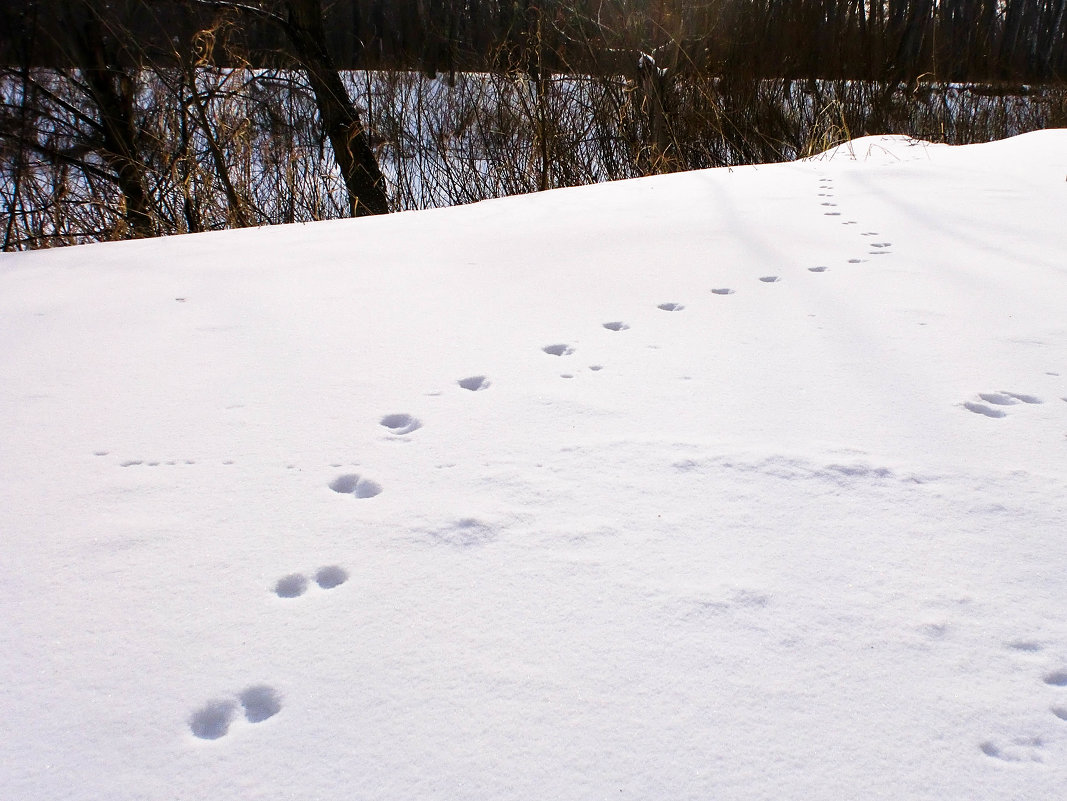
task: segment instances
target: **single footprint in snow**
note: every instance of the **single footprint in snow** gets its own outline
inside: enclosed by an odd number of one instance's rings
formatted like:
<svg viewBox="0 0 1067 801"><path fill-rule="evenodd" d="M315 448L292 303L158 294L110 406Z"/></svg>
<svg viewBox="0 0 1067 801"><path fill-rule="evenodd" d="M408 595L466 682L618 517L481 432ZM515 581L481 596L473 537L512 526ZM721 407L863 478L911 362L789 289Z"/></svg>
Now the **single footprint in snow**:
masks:
<svg viewBox="0 0 1067 801"><path fill-rule="evenodd" d="M734 294L735 290L728 288L715 288L710 291L714 294L719 295L727 295Z"/></svg>
<svg viewBox="0 0 1067 801"><path fill-rule="evenodd" d="M825 266L815 266L807 268L809 271L815 273L821 273L827 271L828 268Z"/></svg>
<svg viewBox="0 0 1067 801"><path fill-rule="evenodd" d="M1042 644L1032 640L1019 639L1009 642L1006 646L1012 650L1027 653L1037 653L1043 649Z"/></svg>
<svg viewBox="0 0 1067 801"><path fill-rule="evenodd" d="M629 325L621 321L615 321L613 322L602 323L605 329L617 332L629 329Z"/></svg>
<svg viewBox="0 0 1067 801"><path fill-rule="evenodd" d="M425 532L430 543L449 545L461 549L467 549L487 545L495 541L498 537L498 533L495 527L475 518L464 518Z"/></svg>
<svg viewBox="0 0 1067 801"><path fill-rule="evenodd" d="M1018 403L1019 401L1005 393L978 393L978 397L987 402L997 405L1013 405Z"/></svg>
<svg viewBox="0 0 1067 801"><path fill-rule="evenodd" d="M1007 415L1004 411L987 406L983 404L972 402L964 402L963 407L972 412L978 414L993 418L1002 418Z"/></svg>
<svg viewBox="0 0 1067 801"><path fill-rule="evenodd" d="M658 309L666 311L680 311L684 309L684 305L677 303L663 303L658 305Z"/></svg>
<svg viewBox="0 0 1067 801"><path fill-rule="evenodd" d="M301 596L306 592L307 586L307 578L300 574L290 574L278 580L275 586L275 594L282 598L293 598Z"/></svg>
<svg viewBox="0 0 1067 801"><path fill-rule="evenodd" d="M401 413L385 415L380 421L380 425L390 430L390 432L396 435L404 435L412 432L420 428L422 424L418 419L408 414Z"/></svg>
<svg viewBox="0 0 1067 801"><path fill-rule="evenodd" d="M213 740L218 739L227 734L236 710L235 704L230 701L212 701L193 713L189 720L189 726L194 736L203 739Z"/></svg>
<svg viewBox="0 0 1067 801"><path fill-rule="evenodd" d="M471 391L479 391L487 389L491 384L486 377L479 375L461 379L457 383L462 388Z"/></svg>
<svg viewBox="0 0 1067 801"><path fill-rule="evenodd" d="M559 356L571 355L574 351L571 347L565 344L553 344L542 348L543 352L550 355Z"/></svg>
<svg viewBox="0 0 1067 801"><path fill-rule="evenodd" d="M764 276L759 278L760 281L766 283L775 283L780 281L780 278L777 276Z"/></svg>
<svg viewBox="0 0 1067 801"><path fill-rule="evenodd" d="M374 497L382 492L382 487L375 482L362 477L358 474L346 474L336 477L329 485L330 489L341 494L350 494L357 498L362 499Z"/></svg>
<svg viewBox="0 0 1067 801"><path fill-rule="evenodd" d="M1059 670L1047 674L1043 679L1046 684L1057 687L1067 687L1067 670Z"/></svg>
<svg viewBox="0 0 1067 801"><path fill-rule="evenodd" d="M1027 404L1042 404L1043 402L1041 399L1033 395L1009 392L1002 391L1002 394Z"/></svg>
<svg viewBox="0 0 1067 801"><path fill-rule="evenodd" d="M246 720L251 723L259 723L272 717L280 711L281 705L279 695L272 687L265 685L256 685L248 688L240 694L239 700L243 708Z"/></svg>
<svg viewBox="0 0 1067 801"><path fill-rule="evenodd" d="M336 565L320 567L316 572L315 576L315 580L318 586L323 589L332 589L344 583L349 577L347 571L341 567Z"/></svg>

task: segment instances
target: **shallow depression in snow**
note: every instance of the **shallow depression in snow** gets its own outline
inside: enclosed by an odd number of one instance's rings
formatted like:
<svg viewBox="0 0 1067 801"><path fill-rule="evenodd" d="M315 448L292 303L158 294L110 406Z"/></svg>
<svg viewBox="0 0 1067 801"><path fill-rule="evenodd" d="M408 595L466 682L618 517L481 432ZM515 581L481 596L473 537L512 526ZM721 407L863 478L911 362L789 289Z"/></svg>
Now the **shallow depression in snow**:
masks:
<svg viewBox="0 0 1067 801"><path fill-rule="evenodd" d="M236 710L234 703L227 701L216 701L208 704L195 712L190 718L189 725L192 732L197 738L212 740L220 738L227 734Z"/></svg>
<svg viewBox="0 0 1067 801"><path fill-rule="evenodd" d="M275 586L275 593L282 598L293 598L298 597L304 594L307 588L307 581L306 577L300 574L290 574L278 580Z"/></svg>
<svg viewBox="0 0 1067 801"><path fill-rule="evenodd" d="M422 427L421 421L409 414L401 413L385 415L380 421L380 425L390 430L391 434L402 435L410 433Z"/></svg>
<svg viewBox="0 0 1067 801"><path fill-rule="evenodd" d="M281 709L281 701L279 695L272 687L265 685L257 685L248 688L241 693L239 697L246 719L252 723L262 722L277 714Z"/></svg>
<svg viewBox="0 0 1067 801"><path fill-rule="evenodd" d="M358 474L343 474L330 482L329 488L340 494L350 494L357 498L363 499L375 497L382 492L382 487L375 482L362 477Z"/></svg>

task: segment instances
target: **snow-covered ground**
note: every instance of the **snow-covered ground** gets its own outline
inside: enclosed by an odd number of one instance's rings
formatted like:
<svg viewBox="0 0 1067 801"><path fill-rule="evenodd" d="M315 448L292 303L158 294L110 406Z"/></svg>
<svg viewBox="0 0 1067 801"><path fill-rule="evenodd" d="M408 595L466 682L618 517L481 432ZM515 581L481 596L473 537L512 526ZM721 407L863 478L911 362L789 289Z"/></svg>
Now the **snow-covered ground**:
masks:
<svg viewBox="0 0 1067 801"><path fill-rule="evenodd" d="M683 174L374 218L0 256L0 799L80 799L806 799L1063 799L1067 781L1067 130L960 148L868 137L808 162Z"/></svg>

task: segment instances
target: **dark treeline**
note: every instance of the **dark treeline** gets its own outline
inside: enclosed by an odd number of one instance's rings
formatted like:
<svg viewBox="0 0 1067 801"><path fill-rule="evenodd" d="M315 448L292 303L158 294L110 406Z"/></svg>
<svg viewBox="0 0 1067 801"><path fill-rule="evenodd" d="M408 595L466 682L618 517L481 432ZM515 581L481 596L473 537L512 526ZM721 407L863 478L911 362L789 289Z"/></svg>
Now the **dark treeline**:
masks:
<svg viewBox="0 0 1067 801"><path fill-rule="evenodd" d="M500 69L537 61L549 70L590 72L600 69L620 69L636 48L676 48L676 56L694 69L725 73L740 71L764 77L841 78L873 80L931 75L935 80L1039 82L1067 77L1067 0L696 0L337 0L323 3L325 41L341 69L418 69L428 73ZM221 2L213 0L103 0L95 5L106 8L146 51L158 59L173 56L173 44L214 25L220 10L285 5L268 0ZM70 18L69 0L6 0L0 14L0 62L23 63L29 56L40 66L69 66L59 29ZM231 32L254 67L292 65L283 31L252 14ZM233 55L221 49L215 54L223 67Z"/></svg>
<svg viewBox="0 0 1067 801"><path fill-rule="evenodd" d="M785 160L812 155L858 135L893 132L959 145L1067 123L1066 0L711 0L580 0L574 3L522 0L8 0L0 6L0 248L10 250L362 215L475 201L496 196L688 169Z"/></svg>

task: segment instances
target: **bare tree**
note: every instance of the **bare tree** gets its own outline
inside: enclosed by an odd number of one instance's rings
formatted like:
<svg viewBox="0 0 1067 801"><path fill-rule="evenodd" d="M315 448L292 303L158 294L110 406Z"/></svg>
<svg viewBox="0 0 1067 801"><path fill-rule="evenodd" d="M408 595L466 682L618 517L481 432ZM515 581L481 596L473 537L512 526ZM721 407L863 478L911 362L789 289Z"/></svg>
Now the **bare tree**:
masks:
<svg viewBox="0 0 1067 801"><path fill-rule="evenodd" d="M283 32L290 46L292 56L304 72L313 91L323 130L330 141L336 161L349 194L351 215L357 216L387 213L390 209L384 179L359 111L346 90L336 64L327 47L327 39L321 0L250 0L243 2L228 0L191 0L197 5L234 11L275 25Z"/></svg>
<svg viewBox="0 0 1067 801"><path fill-rule="evenodd" d="M5 91L0 113L0 136L6 150L18 154L15 182L17 190L41 192L50 181L55 190L45 204L58 210L65 201L71 173L78 175L81 187L96 196L99 207L108 207L104 218L117 218L117 222L103 223L99 215L81 234L107 238L145 237L158 233L144 157L146 132L137 105L141 58L140 50L117 23L116 3L72 0L53 10L61 16L49 22L46 45L62 66L45 68L35 67L34 36L25 46L18 67L0 69ZM109 203L110 189L119 193L115 203ZM62 223L54 233L63 240ZM76 240L80 232L70 231ZM44 38L43 28L36 28Z"/></svg>

